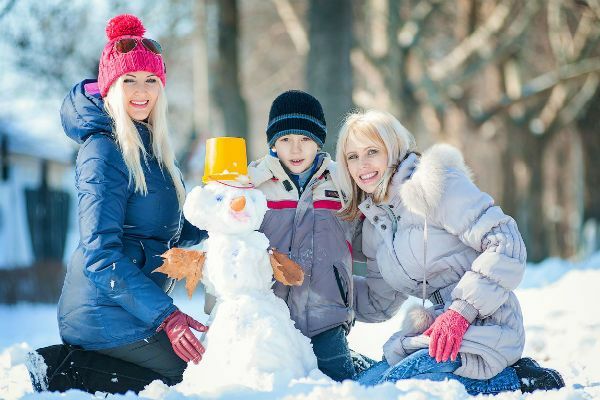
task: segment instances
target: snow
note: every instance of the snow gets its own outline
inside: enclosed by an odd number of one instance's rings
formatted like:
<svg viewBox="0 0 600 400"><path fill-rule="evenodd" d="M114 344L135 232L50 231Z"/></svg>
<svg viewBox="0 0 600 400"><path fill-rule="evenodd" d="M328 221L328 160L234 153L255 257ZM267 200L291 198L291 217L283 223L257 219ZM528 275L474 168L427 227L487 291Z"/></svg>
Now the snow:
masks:
<svg viewBox="0 0 600 400"><path fill-rule="evenodd" d="M506 400L523 399L536 400L600 399L600 314L595 310L600 301L600 253L583 262L571 263L563 260L549 259L537 266L529 265L521 288L517 290L524 314L527 339L524 354L537 360L541 365L559 370L565 379L566 387L558 391L528 394L504 393L489 399ZM29 350L59 342L55 305L20 304L15 306L0 306L0 399L70 399L93 398L78 391L70 391L65 394L51 393L33 394L25 365L25 355ZM330 399L401 399L418 400L435 399L454 400L470 398L459 383L454 381L434 382L411 380L385 384L371 388L364 388L353 382L333 383L319 376L309 376L268 392L241 390L222 391L202 398L311 400ZM381 358L381 345L401 325L403 313L418 300L405 303L399 314L391 320L380 324L356 324L349 337L351 348L376 359ZM144 390L139 397L132 394L108 396L109 399L130 399L141 398L173 400L199 398L195 395L186 395L155 381ZM202 322L209 318L202 312L203 304L201 293L197 292L192 300L188 300L182 290L175 298L176 305Z"/></svg>

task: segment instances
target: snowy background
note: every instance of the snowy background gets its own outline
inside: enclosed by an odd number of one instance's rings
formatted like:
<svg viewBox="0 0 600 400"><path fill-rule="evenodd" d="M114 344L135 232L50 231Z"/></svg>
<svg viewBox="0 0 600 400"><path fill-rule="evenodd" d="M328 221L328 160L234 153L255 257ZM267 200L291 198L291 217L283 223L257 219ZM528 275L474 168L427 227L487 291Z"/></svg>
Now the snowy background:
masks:
<svg viewBox="0 0 600 400"><path fill-rule="evenodd" d="M493 398L500 400L513 399L546 399L553 400L600 399L600 315L596 307L600 302L600 252L583 262L575 264L559 259L548 259L538 265L529 265L523 281L517 292L524 314L527 338L524 355L533 357L543 366L559 370L565 379L566 387L555 392L540 392L524 395L518 392L504 393ZM19 304L14 306L0 305L0 399L78 399L95 397L78 391L71 391L65 394L53 393L33 394L24 360L27 351L59 342L55 304ZM461 385L450 381L439 383L410 380L386 384L367 389L348 381L341 384L310 378L299 382L291 382L288 388L266 393L253 393L245 391L221 392L214 398L231 399L366 399L409 399L413 400L438 399L448 400L470 398ZM381 358L381 345L400 326L403 313L412 302L408 301L393 320L380 324L356 324L348 338L353 349L376 359ZM156 382L138 396L134 394L107 396L114 399L127 398L175 399L193 398ZM202 295L198 292L191 301L181 292L175 299L177 305L202 321L208 317L202 313Z"/></svg>

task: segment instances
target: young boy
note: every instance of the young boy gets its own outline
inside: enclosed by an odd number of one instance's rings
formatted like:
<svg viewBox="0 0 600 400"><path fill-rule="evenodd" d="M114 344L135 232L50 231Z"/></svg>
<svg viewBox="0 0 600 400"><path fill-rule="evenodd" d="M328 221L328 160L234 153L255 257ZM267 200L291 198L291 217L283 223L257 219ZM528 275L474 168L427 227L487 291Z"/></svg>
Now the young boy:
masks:
<svg viewBox="0 0 600 400"><path fill-rule="evenodd" d="M272 246L287 254L304 269L305 279L301 286L287 286L275 281L273 291L287 303L296 327L311 340L320 370L335 380L351 379L357 372L347 343L346 336L354 322L355 317L363 321L373 322L387 319L398 309L400 298L378 275L365 278L352 276L352 238L356 227L337 218L336 213L342 206L331 172L335 165L328 154L320 151L326 139L326 124L322 107L318 100L309 94L298 90L281 93L272 103L266 132L270 154L250 164L249 173L255 186L266 195L269 209L260 229L268 238Z"/></svg>

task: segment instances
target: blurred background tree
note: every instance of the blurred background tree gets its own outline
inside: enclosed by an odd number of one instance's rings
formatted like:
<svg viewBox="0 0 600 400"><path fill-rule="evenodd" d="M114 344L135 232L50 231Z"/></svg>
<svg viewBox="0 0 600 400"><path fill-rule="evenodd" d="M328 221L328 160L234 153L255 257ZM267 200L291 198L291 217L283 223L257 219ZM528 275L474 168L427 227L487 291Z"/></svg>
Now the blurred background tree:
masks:
<svg viewBox="0 0 600 400"><path fill-rule="evenodd" d="M160 41L165 49L173 140L189 186L198 182L202 167L203 142L207 137L225 135L247 137L250 159L267 153L264 131L271 101L282 91L299 87L312 93L323 102L328 125L327 151L334 153L337 132L345 114L354 108L379 108L395 114L415 135L421 151L441 140L461 148L478 184L492 195L503 208L517 220L528 247L530 261L538 261L549 256L572 257L599 249L600 189L599 85L600 73L600 2L596 0L327 0L224 0L114 1L52 0L44 2L0 0L0 46L6 56L0 66L8 71L0 81L0 118L32 118L15 110L14 99L25 96L38 102L38 111L56 116L62 98L76 81L96 75L98 57L105 42L104 27L109 17L126 11L140 16L149 30L148 35ZM58 123L52 129L62 136Z"/></svg>

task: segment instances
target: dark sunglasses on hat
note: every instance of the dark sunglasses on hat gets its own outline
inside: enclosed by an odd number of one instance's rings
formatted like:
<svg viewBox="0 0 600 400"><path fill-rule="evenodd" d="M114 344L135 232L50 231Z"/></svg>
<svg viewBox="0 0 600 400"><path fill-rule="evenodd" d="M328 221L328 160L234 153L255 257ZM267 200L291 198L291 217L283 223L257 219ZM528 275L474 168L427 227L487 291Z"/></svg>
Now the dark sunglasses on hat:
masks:
<svg viewBox="0 0 600 400"><path fill-rule="evenodd" d="M159 43L152 39L144 38L140 39L134 38L124 38L115 42L115 49L120 53L124 54L129 52L135 49L139 42L148 50L158 55L162 54L162 49Z"/></svg>

